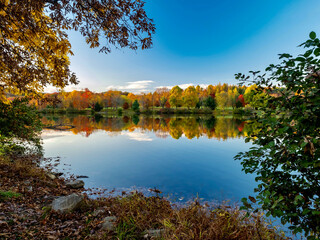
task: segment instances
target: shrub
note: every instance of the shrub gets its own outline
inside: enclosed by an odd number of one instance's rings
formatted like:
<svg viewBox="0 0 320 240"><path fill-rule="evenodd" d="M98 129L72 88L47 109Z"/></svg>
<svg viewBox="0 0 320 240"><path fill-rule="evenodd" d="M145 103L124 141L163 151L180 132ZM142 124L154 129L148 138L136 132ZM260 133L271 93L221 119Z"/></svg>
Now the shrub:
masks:
<svg viewBox="0 0 320 240"><path fill-rule="evenodd" d="M295 57L285 53L280 55L281 63L276 65L272 64L266 69L267 73L251 72L253 76L251 83L258 85L254 92L256 101L249 104L258 109L251 122L259 125L259 130L250 131L246 141L252 141L253 147L247 152L238 154L235 159L241 159L243 167L246 173L253 173L257 175L256 180L260 182L255 190L257 194L256 198L243 199L244 208L249 209L253 208L250 202L258 202L266 212L267 216L280 217L283 224L290 223L295 233L304 231L305 235L310 235L307 239L315 239L320 236L320 197L319 178L320 156L320 142L319 138L320 128L320 49L320 41L312 31L309 40L299 46L307 48L306 52ZM238 74L235 76L243 82L248 82L248 77L242 74ZM266 103L266 108L262 103Z"/></svg>
<svg viewBox="0 0 320 240"><path fill-rule="evenodd" d="M7 103L0 101L0 155L3 155L16 153L23 154L29 151L34 151L38 152L41 150L40 139L41 123L39 115L33 107L27 105L29 98L16 98L11 102Z"/></svg>

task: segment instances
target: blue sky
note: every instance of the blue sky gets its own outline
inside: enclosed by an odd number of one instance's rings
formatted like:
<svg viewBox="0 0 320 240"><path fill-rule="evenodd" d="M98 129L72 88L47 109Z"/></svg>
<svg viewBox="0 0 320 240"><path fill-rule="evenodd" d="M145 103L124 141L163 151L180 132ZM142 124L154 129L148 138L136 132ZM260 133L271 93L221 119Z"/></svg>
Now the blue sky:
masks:
<svg viewBox="0 0 320 240"><path fill-rule="evenodd" d="M97 92L105 91L109 89L116 89L138 93L142 91L153 91L156 87L180 85L184 86L201 84L205 86L209 84L225 83L236 84L234 74L239 72L246 73L250 70L263 70L268 64L277 62L277 54L286 52L293 53L299 53L297 46L304 41L312 30L320 34L320 0L314 0L211 0L146 0L146 9L149 16L154 19L156 26L156 33L154 37L154 44L153 49L133 51L122 49L113 51L107 55L98 53L98 49L90 49L79 33L70 33L69 36L75 56L71 57L71 68L78 76L80 84L74 87L69 87L65 90L88 88Z"/></svg>

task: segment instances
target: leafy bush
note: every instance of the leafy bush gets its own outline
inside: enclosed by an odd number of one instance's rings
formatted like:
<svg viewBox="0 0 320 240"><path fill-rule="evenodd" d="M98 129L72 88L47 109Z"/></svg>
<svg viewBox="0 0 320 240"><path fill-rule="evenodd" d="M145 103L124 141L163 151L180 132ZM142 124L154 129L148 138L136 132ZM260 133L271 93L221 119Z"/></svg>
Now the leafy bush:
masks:
<svg viewBox="0 0 320 240"><path fill-rule="evenodd" d="M256 131L252 131L246 141L252 141L254 146L247 152L238 154L235 159L240 159L246 173L256 173L259 184L255 190L258 194L256 199L250 197L251 202L258 202L266 212L268 216L280 217L283 224L288 223L293 224L290 228L297 232L304 231L306 235L310 235L307 239L315 239L320 236L320 137L320 41L312 31L308 40L300 45L308 50L294 58L289 54L281 54L282 63L276 65L272 64L266 69L266 73L252 72L253 79L241 74L236 74L237 78L246 83L249 81L257 85L254 95L259 96L263 93L265 97L260 102L265 102L267 107L263 107L259 102L250 103L258 109L252 122L258 124L260 129ZM243 199L244 206L248 209L253 208L251 204L247 199Z"/></svg>
<svg viewBox="0 0 320 240"><path fill-rule="evenodd" d="M39 115L33 107L27 106L28 98L17 98L8 103L0 101L0 155L4 155L13 153L17 153L21 154L26 152L27 150L39 152L41 150L40 139L41 123Z"/></svg>

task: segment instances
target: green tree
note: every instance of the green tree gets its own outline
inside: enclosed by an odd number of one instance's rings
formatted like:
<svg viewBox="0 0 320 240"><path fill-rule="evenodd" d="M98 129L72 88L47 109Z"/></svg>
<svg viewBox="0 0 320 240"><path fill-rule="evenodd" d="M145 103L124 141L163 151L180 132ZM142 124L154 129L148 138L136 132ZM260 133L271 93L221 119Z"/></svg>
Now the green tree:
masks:
<svg viewBox="0 0 320 240"><path fill-rule="evenodd" d="M96 112L100 112L103 108L103 106L98 102L97 101L94 105L94 111Z"/></svg>
<svg viewBox="0 0 320 240"><path fill-rule="evenodd" d="M205 101L205 106L211 109L212 110L214 110L215 109L217 104L216 105L216 100L212 97L210 96L206 98Z"/></svg>
<svg viewBox="0 0 320 240"><path fill-rule="evenodd" d="M252 122L259 126L258 130L249 132L249 136L245 141L252 141L253 147L247 152L237 154L236 159L242 160L242 164L246 173L255 173L259 182L258 187L254 190L258 193L256 199L250 197L251 201L259 203L263 210L267 212L267 216L271 215L280 218L282 223L291 223L294 232L300 232L304 231L308 239L318 239L320 234L320 137L320 41L312 31L308 40L300 45L307 49L304 53L294 57L289 54L281 54L279 58L283 61L279 64L272 64L266 68L266 73L252 72L254 77L249 80L244 74L237 74L236 78L246 82L250 81L256 85L253 98L257 95L265 94L266 107L255 103L250 103L258 109ZM251 204L248 199L243 199L244 207L251 209ZM283 88L278 88L279 84Z"/></svg>
<svg viewBox="0 0 320 240"><path fill-rule="evenodd" d="M138 100L135 100L132 105L132 110L136 112L139 112L140 108L140 104L139 104Z"/></svg>
<svg viewBox="0 0 320 240"><path fill-rule="evenodd" d="M183 102L182 95L183 90L178 86L176 86L171 89L170 94L169 101L170 105L177 108L177 107L182 106Z"/></svg>

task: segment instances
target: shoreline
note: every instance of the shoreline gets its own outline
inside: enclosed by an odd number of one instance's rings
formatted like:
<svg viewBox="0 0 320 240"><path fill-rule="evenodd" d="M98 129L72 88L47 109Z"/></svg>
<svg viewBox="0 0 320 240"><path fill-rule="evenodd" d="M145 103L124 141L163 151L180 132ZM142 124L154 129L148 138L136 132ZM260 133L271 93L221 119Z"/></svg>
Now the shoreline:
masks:
<svg viewBox="0 0 320 240"><path fill-rule="evenodd" d="M124 111L122 108L114 109L107 109L103 111L98 112L94 112L90 109L81 110L71 109L56 109L50 108L46 109L38 110L36 111L42 114L62 114L60 115L69 114L94 115L111 116L129 116L138 115L155 116L153 115L160 116L169 116L182 115L191 116L195 115L214 116L228 116L232 115L241 116L250 116L254 113L251 111L247 111L243 109L218 109L214 110L204 109L184 109L186 108L178 109L173 108L169 109L143 110L136 112L130 109Z"/></svg>
<svg viewBox="0 0 320 240"><path fill-rule="evenodd" d="M179 209L174 209L170 202L158 196L147 197L138 192L124 193L120 196L115 197L99 198L100 193L96 193L98 197L94 199L89 198L88 194L83 192L84 188L73 189L70 185L66 184L66 179L51 172L50 168L39 167L40 161L33 156L5 160L1 159L0 171L1 179L1 194L0 202L1 206L0 225L6 229L0 236L9 239L23 238L40 239L61 239L69 238L92 239L147 239L172 239L176 236L185 239L232 239L237 235L243 239L256 239L262 235L262 240L272 236L272 239L287 239L281 233L277 233L271 226L267 226L260 214L252 215L248 218L244 218L244 212L235 207L219 205L219 207L202 205L197 200L190 204ZM81 199L71 211L62 212L54 210L53 202L71 195L75 198L80 197ZM3 197L8 192L12 192L11 196Z"/></svg>

